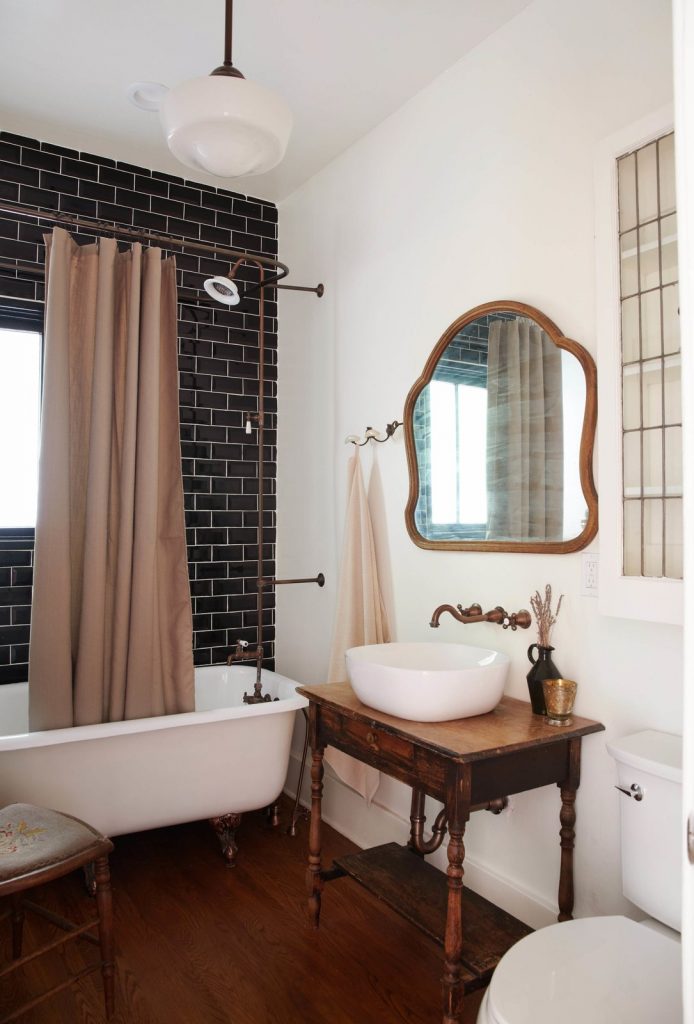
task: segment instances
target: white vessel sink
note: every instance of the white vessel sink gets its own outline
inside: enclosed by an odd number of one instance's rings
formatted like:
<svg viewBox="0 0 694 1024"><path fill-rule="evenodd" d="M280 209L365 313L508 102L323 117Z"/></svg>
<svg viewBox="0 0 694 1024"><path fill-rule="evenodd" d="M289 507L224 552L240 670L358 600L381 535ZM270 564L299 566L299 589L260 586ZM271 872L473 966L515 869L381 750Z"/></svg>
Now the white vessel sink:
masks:
<svg viewBox="0 0 694 1024"><path fill-rule="evenodd" d="M347 675L354 691L364 705L397 717L422 722L440 722L479 715L491 711L501 701L509 667L509 657L496 651L460 644L423 642L378 644L352 648L346 652Z"/></svg>

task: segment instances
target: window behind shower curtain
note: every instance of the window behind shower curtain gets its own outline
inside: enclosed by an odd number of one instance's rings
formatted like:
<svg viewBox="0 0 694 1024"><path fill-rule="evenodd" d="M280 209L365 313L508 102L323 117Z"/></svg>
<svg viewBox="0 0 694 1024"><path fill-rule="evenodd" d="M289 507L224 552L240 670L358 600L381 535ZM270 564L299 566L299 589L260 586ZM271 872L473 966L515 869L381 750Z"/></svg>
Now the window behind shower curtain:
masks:
<svg viewBox="0 0 694 1024"><path fill-rule="evenodd" d="M2 387L0 406L0 586L0 662L3 682L26 680L30 624L37 489L43 328L43 309L31 303L13 303L0 300L0 380Z"/></svg>

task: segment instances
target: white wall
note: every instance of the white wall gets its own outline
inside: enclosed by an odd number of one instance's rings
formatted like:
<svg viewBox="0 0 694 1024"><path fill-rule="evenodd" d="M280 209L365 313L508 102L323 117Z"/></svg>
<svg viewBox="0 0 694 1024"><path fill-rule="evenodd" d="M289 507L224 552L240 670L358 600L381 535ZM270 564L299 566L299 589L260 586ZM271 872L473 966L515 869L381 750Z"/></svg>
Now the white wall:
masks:
<svg viewBox="0 0 694 1024"><path fill-rule="evenodd" d="M679 257L682 280L691 281L694 273L694 195L692 183L694 179L694 72L690 55L694 46L694 0L674 0L673 11L676 117L676 152L678 180ZM683 839L694 825L694 592L691 583L694 573L694 547L687 538L685 544L685 655L684 736ZM682 859L684 880L683 905L682 952L685 1024L694 1024L694 860L686 840L682 845ZM681 313L684 393L691 394L694 387L694 298L691 288L682 290ZM694 418L691 407L685 402L683 414L685 516L691 513L691 496L694 492Z"/></svg>
<svg viewBox="0 0 694 1024"><path fill-rule="evenodd" d="M598 141L671 100L670 8L661 0L585 0L537 0L287 200L280 209L280 248L297 281L324 280L327 292L322 300L281 292L278 574L293 576L325 571L329 583L323 592L314 587L281 588L278 596L277 657L279 670L305 682L323 682L327 666L345 496L346 435L402 417L405 397L440 334L461 312L486 300L509 298L534 304L595 354L593 162ZM595 599L580 597L580 555L558 556L431 552L418 549L407 537L403 513L409 483L401 432L378 451L385 486L399 639L430 640L429 615L439 602L529 607L529 594L547 582L566 597L554 636L557 663L564 674L579 681L577 712L604 721L607 732L585 740L583 778L578 800L577 914L625 910L620 891L618 801L604 740L647 725L676 733L681 725L681 632L679 628L600 617ZM500 817L474 815L467 832L468 881L536 925L548 921L555 905L558 870L558 796L555 788L513 797L511 810ZM405 836L408 799L403 787L387 780L370 812L338 783L329 783L325 816L362 844ZM512 656L508 693L526 699L526 649L534 635L505 632L491 625L461 626L445 618L435 639L495 646Z"/></svg>

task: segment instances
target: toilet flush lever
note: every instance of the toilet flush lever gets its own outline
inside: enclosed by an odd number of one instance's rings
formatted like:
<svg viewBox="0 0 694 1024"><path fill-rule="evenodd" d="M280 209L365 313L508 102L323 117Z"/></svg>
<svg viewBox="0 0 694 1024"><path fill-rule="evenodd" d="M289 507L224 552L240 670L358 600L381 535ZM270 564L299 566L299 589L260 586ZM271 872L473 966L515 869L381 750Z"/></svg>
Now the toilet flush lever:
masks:
<svg viewBox="0 0 694 1024"><path fill-rule="evenodd" d="M632 797L638 802L642 801L644 796L642 789L637 783L633 783L629 789L619 786L614 787L631 798Z"/></svg>

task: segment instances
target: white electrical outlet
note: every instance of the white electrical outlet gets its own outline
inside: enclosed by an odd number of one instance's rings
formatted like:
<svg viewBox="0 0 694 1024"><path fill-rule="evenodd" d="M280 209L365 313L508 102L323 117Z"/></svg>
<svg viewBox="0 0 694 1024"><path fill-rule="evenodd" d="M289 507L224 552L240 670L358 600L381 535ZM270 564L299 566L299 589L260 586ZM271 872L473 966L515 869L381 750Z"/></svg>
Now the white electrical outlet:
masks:
<svg viewBox="0 0 694 1024"><path fill-rule="evenodd" d="M594 597L598 597L599 573L599 557L597 553L593 552L584 552L582 555L582 568L581 591L582 596Z"/></svg>

